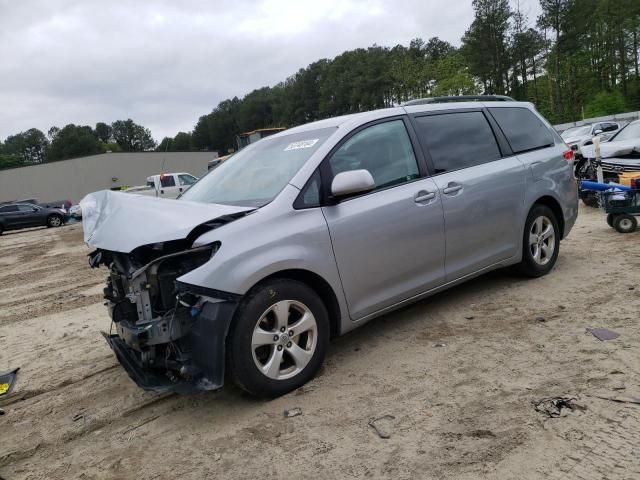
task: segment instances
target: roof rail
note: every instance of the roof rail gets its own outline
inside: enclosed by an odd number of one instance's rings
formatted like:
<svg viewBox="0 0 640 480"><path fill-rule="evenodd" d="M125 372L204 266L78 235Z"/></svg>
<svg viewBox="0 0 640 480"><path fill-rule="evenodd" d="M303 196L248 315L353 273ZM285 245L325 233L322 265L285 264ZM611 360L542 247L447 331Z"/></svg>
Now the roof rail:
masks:
<svg viewBox="0 0 640 480"><path fill-rule="evenodd" d="M424 105L424 104L441 103L467 102L470 101L515 101L514 99L508 96L500 95L461 95L459 96L447 96L423 98L408 101L401 104L401 106Z"/></svg>

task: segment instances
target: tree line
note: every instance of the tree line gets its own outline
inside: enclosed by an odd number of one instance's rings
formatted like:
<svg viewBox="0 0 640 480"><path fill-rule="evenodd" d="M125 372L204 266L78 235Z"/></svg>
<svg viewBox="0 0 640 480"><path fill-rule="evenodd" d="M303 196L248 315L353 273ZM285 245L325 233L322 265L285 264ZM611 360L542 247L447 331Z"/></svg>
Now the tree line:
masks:
<svg viewBox="0 0 640 480"><path fill-rule="evenodd" d="M156 148L161 151L217 150L221 154L235 148L235 137L238 133L266 127L289 127L328 117L397 105L413 98L446 95L481 94L502 94L533 103L553 124L632 110L640 110L640 0L540 0L541 15L530 19L517 0L473 0L474 20L465 32L458 47L436 37L426 40L417 37L408 44L386 47L377 45L346 51L332 59L317 60L274 86L256 89L243 97L223 100L211 112L200 117L191 132L180 132L173 138L165 137ZM33 130L19 134L31 139L38 137L40 143L31 141L23 154L30 160L48 161L88 152L87 148L97 149L96 144L89 141L85 144L74 138L59 142L59 147L53 148L54 138L47 146L45 135ZM75 133L77 137L97 136L98 124L93 132ZM130 144L123 145L113 136L108 138L124 150L132 148ZM98 147L105 149L108 143L97 137ZM141 149L153 149L152 138Z"/></svg>
<svg viewBox="0 0 640 480"><path fill-rule="evenodd" d="M34 128L7 137L4 142L0 142L0 168L11 168L54 161L107 152L136 151L146 151L154 149L156 144L149 129L137 124L131 119L115 121L109 125L103 122L98 122L95 127L70 124L62 128L51 127L46 135L38 129Z"/></svg>

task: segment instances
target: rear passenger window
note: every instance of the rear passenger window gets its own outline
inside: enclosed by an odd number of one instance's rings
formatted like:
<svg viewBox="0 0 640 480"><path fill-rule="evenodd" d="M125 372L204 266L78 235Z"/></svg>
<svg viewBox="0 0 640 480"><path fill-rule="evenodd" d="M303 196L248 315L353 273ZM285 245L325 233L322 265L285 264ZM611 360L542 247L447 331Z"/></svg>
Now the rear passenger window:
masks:
<svg viewBox="0 0 640 480"><path fill-rule="evenodd" d="M470 167L499 159L501 154L492 130L487 120L482 112L458 112L460 113L437 114L415 118L417 132L421 142L428 150L434 164L436 174Z"/></svg>
<svg viewBox="0 0 640 480"><path fill-rule="evenodd" d="M506 137L514 153L520 153L554 145L554 138L546 125L532 112L528 108L509 107L504 108L489 108L490 113L493 115Z"/></svg>
<svg viewBox="0 0 640 480"><path fill-rule="evenodd" d="M163 187L174 187L175 185L175 180L173 175L168 175L170 176L165 176L160 179L162 188Z"/></svg>
<svg viewBox="0 0 640 480"><path fill-rule="evenodd" d="M19 207L11 205L13 206L8 206L0 207L0 213L4 213L17 212Z"/></svg>

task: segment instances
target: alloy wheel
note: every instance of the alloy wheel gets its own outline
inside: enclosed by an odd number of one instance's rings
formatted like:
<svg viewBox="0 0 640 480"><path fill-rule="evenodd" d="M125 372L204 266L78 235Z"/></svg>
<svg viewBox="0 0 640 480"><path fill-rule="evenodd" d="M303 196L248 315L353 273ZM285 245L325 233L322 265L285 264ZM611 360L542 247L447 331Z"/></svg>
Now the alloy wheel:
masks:
<svg viewBox="0 0 640 480"><path fill-rule="evenodd" d="M255 365L266 377L277 380L283 380L294 377L305 368L313 356L317 345L318 333L316 320L310 309L302 303L294 300L283 300L272 305L261 315L253 331L251 342L251 348Z"/></svg>
<svg viewBox="0 0 640 480"><path fill-rule="evenodd" d="M531 256L536 263L543 266L550 262L553 256L555 249L555 230L553 224L549 218L545 216L538 216L532 224L529 235L529 245Z"/></svg>

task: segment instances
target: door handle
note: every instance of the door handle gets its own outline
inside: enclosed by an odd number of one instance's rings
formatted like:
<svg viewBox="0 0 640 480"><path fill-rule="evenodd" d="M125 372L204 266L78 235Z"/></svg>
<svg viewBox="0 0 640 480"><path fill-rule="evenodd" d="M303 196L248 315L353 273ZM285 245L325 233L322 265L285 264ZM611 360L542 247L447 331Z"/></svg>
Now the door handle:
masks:
<svg viewBox="0 0 640 480"><path fill-rule="evenodd" d="M423 190L421 190L414 195L414 202L417 203L422 203L427 202L430 200L434 199L436 195L435 194L434 192L430 192Z"/></svg>
<svg viewBox="0 0 640 480"><path fill-rule="evenodd" d="M456 193L461 190L463 189L462 185L457 184L453 182L452 182L448 184L448 186L443 189L443 193L446 194L452 194Z"/></svg>

